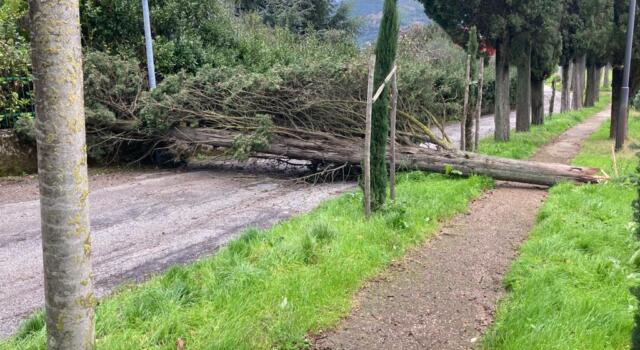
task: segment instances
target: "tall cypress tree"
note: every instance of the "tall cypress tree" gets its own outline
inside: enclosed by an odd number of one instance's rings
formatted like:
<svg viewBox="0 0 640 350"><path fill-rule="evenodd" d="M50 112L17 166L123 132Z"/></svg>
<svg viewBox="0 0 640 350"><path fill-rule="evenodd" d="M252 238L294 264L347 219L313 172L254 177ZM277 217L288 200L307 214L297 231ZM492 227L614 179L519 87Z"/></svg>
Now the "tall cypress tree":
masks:
<svg viewBox="0 0 640 350"><path fill-rule="evenodd" d="M371 167L372 210L378 209L385 203L387 194L388 176L386 162L386 147L389 130L389 89L387 88L373 106L372 117ZM392 69L396 58L399 24L397 9L397 0L385 0L381 25L375 50L376 60L374 83L375 88L381 85Z"/></svg>

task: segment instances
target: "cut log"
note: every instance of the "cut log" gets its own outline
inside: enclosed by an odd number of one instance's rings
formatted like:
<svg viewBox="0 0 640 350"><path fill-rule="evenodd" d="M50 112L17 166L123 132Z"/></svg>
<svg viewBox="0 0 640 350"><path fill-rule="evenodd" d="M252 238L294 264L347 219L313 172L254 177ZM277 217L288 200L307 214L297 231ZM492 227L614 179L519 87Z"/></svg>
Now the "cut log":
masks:
<svg viewBox="0 0 640 350"><path fill-rule="evenodd" d="M396 158L398 168L408 170L418 170L442 173L454 170L464 175L484 175L500 180L548 186L554 185L560 182L593 183L599 182L607 178L598 175L601 171L596 168L585 168L559 164L517 160L488 156L465 152L446 150L439 151L419 146L396 146ZM359 165L362 160L362 144L349 139L339 138L327 134L315 133L311 136L301 132L299 137L274 136L269 145L259 151L261 156L285 157L291 159L326 162L331 163ZM207 145L218 147L232 148L238 134L230 131L202 128L182 128L171 131L169 141L178 144L184 144L188 146Z"/></svg>

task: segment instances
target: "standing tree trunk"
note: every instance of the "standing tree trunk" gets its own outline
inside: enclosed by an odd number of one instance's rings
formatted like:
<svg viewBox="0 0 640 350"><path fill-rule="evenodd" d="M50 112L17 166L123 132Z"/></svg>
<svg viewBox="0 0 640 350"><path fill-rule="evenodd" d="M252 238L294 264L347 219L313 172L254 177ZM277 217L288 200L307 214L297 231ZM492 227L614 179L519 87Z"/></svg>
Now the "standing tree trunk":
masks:
<svg viewBox="0 0 640 350"><path fill-rule="evenodd" d="M472 27L469 31L469 37L467 45L467 52L469 60L469 78L467 82L469 86L469 104L465 118L465 150L472 150L474 147L473 127L474 123L475 109L474 107L477 102L478 89L477 80L475 85L470 83L478 73L478 50L479 44L478 45L477 27Z"/></svg>
<svg viewBox="0 0 640 350"><path fill-rule="evenodd" d="M495 141L508 141L510 136L510 98L509 55L509 38L506 36L498 42L496 54L495 103Z"/></svg>
<svg viewBox="0 0 640 350"><path fill-rule="evenodd" d="M536 125L540 125L544 124L544 81L540 79L535 79L531 79L531 94L532 116L532 124Z"/></svg>
<svg viewBox="0 0 640 350"><path fill-rule="evenodd" d="M574 72L575 74L575 66L573 61L572 59L569 63L569 67L568 71L569 75L568 84L568 89L571 93L573 91L575 79ZM569 103L569 108L571 108L571 103Z"/></svg>
<svg viewBox="0 0 640 350"><path fill-rule="evenodd" d="M569 110L570 102L570 95L569 91L570 85L570 73L569 64L565 64L562 68L562 80L561 103L561 107L560 112L563 113L567 112Z"/></svg>
<svg viewBox="0 0 640 350"><path fill-rule="evenodd" d="M476 105L475 125L474 152L478 152L479 148L480 130L480 125L482 110L483 89L484 81L484 57L481 57L479 61L480 67L479 65L478 82L478 93Z"/></svg>
<svg viewBox="0 0 640 350"><path fill-rule="evenodd" d="M597 78L597 69L595 65L591 64L587 66L587 80L585 101L584 106L586 107L590 107L595 106L597 89L596 88L599 84Z"/></svg>
<svg viewBox="0 0 640 350"><path fill-rule="evenodd" d="M82 57L78 0L30 0L31 40L31 51L35 89L36 127L41 216L47 339L48 349L91 349L95 347L94 298L91 265L91 241L87 198L89 193L88 185L84 110Z"/></svg>
<svg viewBox="0 0 640 350"><path fill-rule="evenodd" d="M378 100L374 103L372 117L371 169L372 210L377 210L385 204L387 195L388 176L386 162L386 148L389 131L389 87L385 87L384 91ZM396 58L399 25L397 10L397 0L385 0L379 34L375 50L376 58L374 85L374 91L381 85L394 66Z"/></svg>
<svg viewBox="0 0 640 350"><path fill-rule="evenodd" d="M610 139L615 139L616 132L617 128L617 118L621 95L620 92L622 86L623 74L623 68L619 66L614 66L612 69L612 89L611 110L610 133Z"/></svg>
<svg viewBox="0 0 640 350"><path fill-rule="evenodd" d="M582 55L575 59L574 70L574 81L573 98L572 105L573 109L580 109L583 107L584 97L584 84L585 78L584 76L586 68L586 55Z"/></svg>
<svg viewBox="0 0 640 350"><path fill-rule="evenodd" d="M463 152L467 150L467 121L469 118L469 102L470 84L471 55L467 55L465 79L465 85L463 103L463 110L460 127L461 134L460 141L460 148Z"/></svg>
<svg viewBox="0 0 640 350"><path fill-rule="evenodd" d="M549 117L553 115L554 113L555 104L556 96L556 79L555 79L553 80L552 81L552 92L550 100L549 109L548 117L549 115Z"/></svg>
<svg viewBox="0 0 640 350"><path fill-rule="evenodd" d="M521 55L520 61L517 67L517 97L516 120L516 132L526 132L530 130L531 120L532 99L531 72L531 49L530 45L524 54Z"/></svg>
<svg viewBox="0 0 640 350"><path fill-rule="evenodd" d="M606 66L605 64L604 70L603 87L607 88L611 86L609 78L610 74L611 66L612 65L608 64Z"/></svg>
<svg viewBox="0 0 640 350"><path fill-rule="evenodd" d="M599 66L596 70L595 85L594 84L595 96L595 101L596 103L600 101L600 95L602 76L604 68Z"/></svg>

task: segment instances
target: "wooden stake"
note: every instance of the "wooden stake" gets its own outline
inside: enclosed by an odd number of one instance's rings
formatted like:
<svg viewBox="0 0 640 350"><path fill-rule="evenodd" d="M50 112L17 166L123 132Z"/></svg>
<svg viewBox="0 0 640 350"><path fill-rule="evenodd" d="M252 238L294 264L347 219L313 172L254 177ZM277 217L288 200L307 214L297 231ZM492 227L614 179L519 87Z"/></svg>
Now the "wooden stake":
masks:
<svg viewBox="0 0 640 350"><path fill-rule="evenodd" d="M397 69L392 78L391 82L392 86L391 97L390 132L391 132L390 139L390 151L391 155L390 164L390 196L392 201L396 201L396 146L397 104L398 95L397 78Z"/></svg>
<svg viewBox="0 0 640 350"><path fill-rule="evenodd" d="M480 130L480 125L482 110L483 89L484 75L484 59L482 56L480 59L479 73L478 82L478 89L476 118L475 129L475 136L473 152L477 152L479 148Z"/></svg>
<svg viewBox="0 0 640 350"><path fill-rule="evenodd" d="M556 81L554 78L552 81L552 93L550 101L549 112L549 117L553 115L554 111L555 100L556 92Z"/></svg>
<svg viewBox="0 0 640 350"><path fill-rule="evenodd" d="M614 173L616 177L619 177L619 172L617 164L617 158L616 154L615 145L612 145L611 149L614 172Z"/></svg>
<svg viewBox="0 0 640 350"><path fill-rule="evenodd" d="M364 154L364 194L365 216L368 218L371 214L371 144L372 122L373 93L374 85L374 76L376 57L377 56L373 55L370 57L369 66L368 84L367 93L366 119L365 136L365 142L363 156Z"/></svg>
<svg viewBox="0 0 640 350"><path fill-rule="evenodd" d="M465 128L467 118L469 98L470 78L470 71L471 55L467 55L465 83L464 97L463 114L461 120L461 132L460 149L464 152L466 149L466 126Z"/></svg>

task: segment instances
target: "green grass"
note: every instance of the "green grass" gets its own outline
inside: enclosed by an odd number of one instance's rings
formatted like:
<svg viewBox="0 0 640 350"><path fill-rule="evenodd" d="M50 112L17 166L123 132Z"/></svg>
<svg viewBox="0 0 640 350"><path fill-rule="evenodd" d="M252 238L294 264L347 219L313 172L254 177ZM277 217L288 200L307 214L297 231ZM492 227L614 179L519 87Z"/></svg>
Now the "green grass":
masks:
<svg viewBox="0 0 640 350"><path fill-rule="evenodd" d="M286 221L266 231L250 230L214 256L185 267L176 267L146 283L127 287L102 301L97 308L97 344L100 349L175 349L176 338L184 338L189 349L296 349L306 347L306 334L332 326L350 312L354 294L366 279L374 276L408 249L420 243L437 230L440 222L465 209L469 201L493 184L485 177L453 178L442 175L428 175L416 172L401 175L398 186L399 202L365 221L362 214L362 197L360 193L351 193L326 202L311 212ZM0 349L44 349L45 335L41 315L36 315L34 320L27 322L17 336L0 344Z"/></svg>
<svg viewBox="0 0 640 350"><path fill-rule="evenodd" d="M580 186L565 184L554 187L539 215L537 224L521 251L521 256L514 264L505 281L509 294L499 305L496 322L484 339L484 349L630 349L634 314L637 310L637 302L630 289L640 284L636 268L628 261L640 245L633 233L631 201L635 198L634 187L623 177L633 173L638 160L630 149L618 154L622 177L604 184ZM610 141L605 139L608 134L608 122L587 141L574 164L601 167L611 172ZM640 120L631 118L630 138L640 140Z"/></svg>
<svg viewBox="0 0 640 350"><path fill-rule="evenodd" d="M531 131L524 133L518 133L512 130L510 141L506 142L497 142L491 137L481 140L480 145L480 152L484 154L515 159L527 159L534 155L538 149L560 135L565 131L601 110L610 103L610 94L603 94L596 106L575 111L554 115L545 119L545 124L540 126L532 126Z"/></svg>
<svg viewBox="0 0 640 350"><path fill-rule="evenodd" d="M615 172L612 151L613 141L609 139L610 129L610 121L607 120L597 132L593 134L587 143L585 143L581 152L575 159L573 163L577 165L596 167L603 169L607 175L614 176ZM631 111L629 121L629 139L626 143L625 149L617 154L616 158L617 172L621 175L632 173L637 165L637 159L634 154L638 152L638 145L640 145L640 112Z"/></svg>

